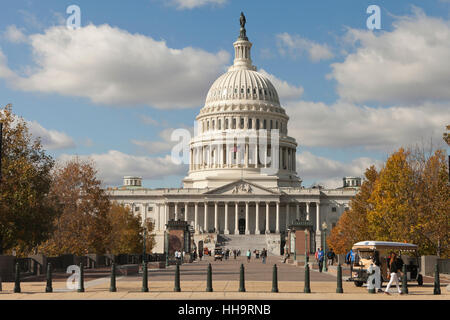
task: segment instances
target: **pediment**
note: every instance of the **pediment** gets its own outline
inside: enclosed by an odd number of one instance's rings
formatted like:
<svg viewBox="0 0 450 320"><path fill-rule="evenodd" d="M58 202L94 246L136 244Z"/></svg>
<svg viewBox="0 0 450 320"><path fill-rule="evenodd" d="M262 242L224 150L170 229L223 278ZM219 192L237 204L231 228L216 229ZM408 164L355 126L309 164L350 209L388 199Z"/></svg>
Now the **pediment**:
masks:
<svg viewBox="0 0 450 320"><path fill-rule="evenodd" d="M245 180L240 180L233 182L217 188L205 192L205 194L214 194L221 195L219 194L242 195L279 195L279 193Z"/></svg>

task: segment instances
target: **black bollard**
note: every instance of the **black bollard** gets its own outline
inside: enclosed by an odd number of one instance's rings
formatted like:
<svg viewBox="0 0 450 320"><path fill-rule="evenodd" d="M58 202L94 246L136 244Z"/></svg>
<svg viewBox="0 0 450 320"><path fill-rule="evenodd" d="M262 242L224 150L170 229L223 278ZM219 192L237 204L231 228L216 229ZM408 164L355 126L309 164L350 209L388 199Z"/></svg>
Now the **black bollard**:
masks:
<svg viewBox="0 0 450 320"><path fill-rule="evenodd" d="M337 286L336 293L343 293L342 280L342 268L340 263L339 262L337 269Z"/></svg>
<svg viewBox="0 0 450 320"><path fill-rule="evenodd" d="M149 291L148 286L148 276L147 263L145 262L143 262L143 267L142 265L143 271L142 269L143 273L142 284L141 292L147 292Z"/></svg>
<svg viewBox="0 0 450 320"><path fill-rule="evenodd" d="M213 292L212 283L212 268L210 263L208 264L207 275L207 283L206 292Z"/></svg>
<svg viewBox="0 0 450 320"><path fill-rule="evenodd" d="M401 293L404 294L408 294L407 277L406 264L403 264L402 271L403 274L402 279L402 284Z"/></svg>
<svg viewBox="0 0 450 320"><path fill-rule="evenodd" d="M239 292L244 292L246 291L245 286L244 268L244 267L243 263L242 265L241 263L240 272L240 283Z"/></svg>
<svg viewBox="0 0 450 320"><path fill-rule="evenodd" d="M308 262L305 266L305 278L304 289L304 293L311 293L310 284L310 274L309 265Z"/></svg>
<svg viewBox="0 0 450 320"><path fill-rule="evenodd" d="M179 265L177 262L175 272L174 289L175 292L181 292L180 283L180 272Z"/></svg>
<svg viewBox="0 0 450 320"><path fill-rule="evenodd" d="M276 264L274 264L273 269L273 275L272 288L271 292L279 292L278 289L277 271L277 268Z"/></svg>
<svg viewBox="0 0 450 320"><path fill-rule="evenodd" d="M15 268L15 280L14 293L19 293L21 292L20 281L20 274L19 263L16 263Z"/></svg>
<svg viewBox="0 0 450 320"><path fill-rule="evenodd" d="M83 262L81 261L79 266L80 270L79 283L78 290L76 291L81 292L85 292L84 285L84 269Z"/></svg>
<svg viewBox="0 0 450 320"><path fill-rule="evenodd" d="M52 272L51 263L48 263L47 266L47 282L45 291L46 293L50 293L53 292L52 283Z"/></svg>
<svg viewBox="0 0 450 320"><path fill-rule="evenodd" d="M111 265L111 274L110 287L109 291L111 292L115 292L117 291L116 284L116 269L114 261Z"/></svg>
<svg viewBox="0 0 450 320"><path fill-rule="evenodd" d="M435 273L434 286L434 290L433 294L436 295L440 295L441 293L440 285L439 268L438 264L436 262L435 267Z"/></svg>

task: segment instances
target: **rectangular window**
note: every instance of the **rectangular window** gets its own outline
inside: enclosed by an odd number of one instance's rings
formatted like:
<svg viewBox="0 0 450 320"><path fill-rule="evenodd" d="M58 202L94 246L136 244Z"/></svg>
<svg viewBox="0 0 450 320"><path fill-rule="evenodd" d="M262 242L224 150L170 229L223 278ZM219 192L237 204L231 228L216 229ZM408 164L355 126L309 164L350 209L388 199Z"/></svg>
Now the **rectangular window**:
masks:
<svg viewBox="0 0 450 320"><path fill-rule="evenodd" d="M248 128L251 129L252 129L252 119L247 120L249 121L248 124Z"/></svg>
<svg viewBox="0 0 450 320"><path fill-rule="evenodd" d="M336 207L332 207L332 212L336 212L337 211Z"/></svg>

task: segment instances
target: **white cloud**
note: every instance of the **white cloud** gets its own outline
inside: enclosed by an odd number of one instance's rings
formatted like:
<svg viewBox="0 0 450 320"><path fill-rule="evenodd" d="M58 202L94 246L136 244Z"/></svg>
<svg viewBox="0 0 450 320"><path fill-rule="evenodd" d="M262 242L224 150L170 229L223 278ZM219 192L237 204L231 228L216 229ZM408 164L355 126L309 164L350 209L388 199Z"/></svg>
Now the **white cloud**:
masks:
<svg viewBox="0 0 450 320"><path fill-rule="evenodd" d="M287 81L282 80L271 74L267 73L264 69L260 69L259 72L268 78L272 83L275 87L280 98L280 100L285 101L289 100L298 99L303 94L304 90L302 86L297 87L288 83Z"/></svg>
<svg viewBox="0 0 450 320"><path fill-rule="evenodd" d="M23 33L23 29L18 28L14 25L9 25L3 33L3 37L9 41L15 43L23 43L27 41L27 36Z"/></svg>
<svg viewBox="0 0 450 320"><path fill-rule="evenodd" d="M36 138L39 137L44 148L45 149L52 150L72 148L76 146L74 142L73 139L63 132L55 130L50 130L45 128L36 121L27 121L28 127L32 136Z"/></svg>
<svg viewBox="0 0 450 320"><path fill-rule="evenodd" d="M298 35L291 35L285 31L285 33L277 34L277 44L280 54L284 56L287 55L291 56L293 58L298 58L306 53L309 55L309 59L313 62L318 62L321 60L326 60L335 57L328 45L324 44L320 44L310 40L302 37Z"/></svg>
<svg viewBox="0 0 450 320"><path fill-rule="evenodd" d="M374 165L379 169L382 165L382 161L364 157L353 159L350 163L346 163L323 157L317 156L308 151L305 151L297 155L297 170L300 177L304 180L313 180L327 188L331 188L342 187L342 178L345 176L352 176L363 177L365 170L372 165Z"/></svg>
<svg viewBox="0 0 450 320"><path fill-rule="evenodd" d="M139 156L129 155L115 150L111 150L106 153L100 154L82 155L77 157L84 160L93 160L98 170L98 175L99 177L105 185L120 185L124 175L134 175L141 176L145 179L159 179L174 175L184 175L187 171L187 166L183 165L175 165L171 160L170 156L152 158L152 157ZM64 162L72 159L75 155L63 154L58 159L59 161Z"/></svg>
<svg viewBox="0 0 450 320"><path fill-rule="evenodd" d="M76 30L70 30L63 26L56 26L48 29L42 34L36 34L29 36L33 57L36 63L27 76L20 76L8 68L5 57L0 54L0 77L7 79L9 84L16 88L26 91L35 91L73 96L86 97L95 103L115 105L138 105L142 104L159 108L173 109L194 107L202 104L208 87L224 71L230 55L224 51L213 54L200 49L189 47L178 49L169 48L164 41L157 41L147 36L129 33L123 30L105 25L98 26L89 25Z"/></svg>
<svg viewBox="0 0 450 320"><path fill-rule="evenodd" d="M344 62L332 64L332 72L328 77L337 81L337 91L341 98L354 102L376 101L386 103L418 103L429 100L450 100L450 21L438 18L428 17L419 9L415 8L413 17L399 17L393 24L394 28L392 32L375 33L371 31L350 29L347 33L346 38L359 46L354 53L347 56Z"/></svg>
<svg viewBox="0 0 450 320"><path fill-rule="evenodd" d="M171 4L177 7L177 9L191 9L207 5L221 5L225 4L228 0L171 0Z"/></svg>
<svg viewBox="0 0 450 320"><path fill-rule="evenodd" d="M300 146L339 148L344 147L362 147L366 149L374 149L386 152L402 146L408 146L420 141L425 141L432 137L436 141L441 141L442 131L449 120L450 103L435 104L429 103L414 107L406 106L396 106L385 108L373 108L365 106L359 106L341 101L330 105L320 102L297 101L288 103L285 107L287 114L291 117L288 125L289 135L297 139Z"/></svg>

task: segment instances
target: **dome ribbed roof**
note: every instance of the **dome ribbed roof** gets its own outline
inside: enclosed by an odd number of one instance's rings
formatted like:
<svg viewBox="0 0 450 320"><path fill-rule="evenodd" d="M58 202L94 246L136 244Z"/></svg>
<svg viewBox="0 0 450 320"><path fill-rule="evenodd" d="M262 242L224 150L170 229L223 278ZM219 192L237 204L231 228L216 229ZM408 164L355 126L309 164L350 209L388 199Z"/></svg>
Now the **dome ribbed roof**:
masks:
<svg viewBox="0 0 450 320"><path fill-rule="evenodd" d="M226 72L215 81L209 90L206 99L206 103L205 107L215 104L220 101L234 100L246 100L246 104L250 100L257 100L277 106L280 106L280 104L277 92L275 88L268 78L256 71L247 69L239 69Z"/></svg>

